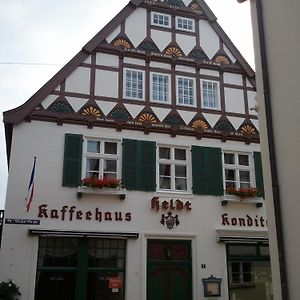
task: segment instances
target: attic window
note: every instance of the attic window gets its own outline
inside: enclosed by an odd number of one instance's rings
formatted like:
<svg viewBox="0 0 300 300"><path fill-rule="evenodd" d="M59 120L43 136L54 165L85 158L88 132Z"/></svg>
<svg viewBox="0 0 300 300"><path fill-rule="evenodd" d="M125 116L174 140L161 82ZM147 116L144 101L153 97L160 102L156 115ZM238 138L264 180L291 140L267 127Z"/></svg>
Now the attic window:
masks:
<svg viewBox="0 0 300 300"><path fill-rule="evenodd" d="M177 17L176 18L176 29L192 32L196 31L195 30L195 27L194 20L189 18Z"/></svg>
<svg viewBox="0 0 300 300"><path fill-rule="evenodd" d="M152 12L151 19L152 20L151 24L157 26L168 28L171 28L170 15L160 13Z"/></svg>

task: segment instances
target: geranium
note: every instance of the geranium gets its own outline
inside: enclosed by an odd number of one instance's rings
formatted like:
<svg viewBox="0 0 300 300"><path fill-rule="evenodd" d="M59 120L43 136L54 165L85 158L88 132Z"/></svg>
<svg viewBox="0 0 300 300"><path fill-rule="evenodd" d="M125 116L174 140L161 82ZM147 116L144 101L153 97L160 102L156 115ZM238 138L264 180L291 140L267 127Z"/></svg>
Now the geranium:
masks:
<svg viewBox="0 0 300 300"><path fill-rule="evenodd" d="M99 188L119 188L121 185L121 180L119 179L104 177L103 177L99 179L93 178L86 178L82 179L82 186L92 187Z"/></svg>
<svg viewBox="0 0 300 300"><path fill-rule="evenodd" d="M21 293L19 291L19 287L11 280L6 281L0 282L0 300L15 300L19 299L16 297L21 295Z"/></svg>
<svg viewBox="0 0 300 300"><path fill-rule="evenodd" d="M241 188L237 189L234 187L227 187L226 190L226 194L239 196L239 197L243 198L252 197L256 197L257 195L257 189L255 187L245 188Z"/></svg>

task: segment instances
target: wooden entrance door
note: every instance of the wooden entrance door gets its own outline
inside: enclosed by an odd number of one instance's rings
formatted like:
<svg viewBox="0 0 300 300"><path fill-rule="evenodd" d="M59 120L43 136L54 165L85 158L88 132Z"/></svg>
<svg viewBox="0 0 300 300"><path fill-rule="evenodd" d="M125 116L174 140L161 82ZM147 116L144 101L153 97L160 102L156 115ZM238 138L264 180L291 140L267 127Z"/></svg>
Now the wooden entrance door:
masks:
<svg viewBox="0 0 300 300"><path fill-rule="evenodd" d="M190 241L182 241L148 240L148 253L147 276L147 300L192 300L192 277L191 260Z"/></svg>

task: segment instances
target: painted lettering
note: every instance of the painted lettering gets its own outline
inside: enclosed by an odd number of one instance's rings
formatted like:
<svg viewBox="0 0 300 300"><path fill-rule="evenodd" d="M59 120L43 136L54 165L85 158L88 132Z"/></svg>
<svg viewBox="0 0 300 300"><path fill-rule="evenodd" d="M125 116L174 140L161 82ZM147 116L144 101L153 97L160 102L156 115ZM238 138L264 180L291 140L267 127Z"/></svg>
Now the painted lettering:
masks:
<svg viewBox="0 0 300 300"><path fill-rule="evenodd" d="M234 217L230 217L229 218L228 213L225 213L221 215L221 224L225 226L231 226L250 227L267 227L267 220L262 216L260 216L256 215L255 217L251 217L251 216L247 214L245 217L239 217L239 218L232 216Z"/></svg>

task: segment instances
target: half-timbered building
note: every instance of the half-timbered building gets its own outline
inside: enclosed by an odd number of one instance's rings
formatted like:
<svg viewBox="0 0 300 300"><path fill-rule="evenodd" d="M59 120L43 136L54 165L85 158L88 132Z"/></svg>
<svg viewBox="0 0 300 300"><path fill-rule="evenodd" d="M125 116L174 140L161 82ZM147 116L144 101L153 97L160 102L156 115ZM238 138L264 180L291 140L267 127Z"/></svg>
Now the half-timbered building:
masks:
<svg viewBox="0 0 300 300"><path fill-rule="evenodd" d="M268 249L267 224L264 202L258 122L255 106L255 73L219 25L214 14L203 0L131 0L126 7L91 40L87 43L77 55L25 103L17 108L4 113L9 173L0 258L1 280L11 278L20 285L21 299L53 299L78 300L82 299L155 300L161 299L190 300L210 298L228 300L248 299L271 300L272 296ZM29 183L29 194L26 205L22 205Z"/></svg>

